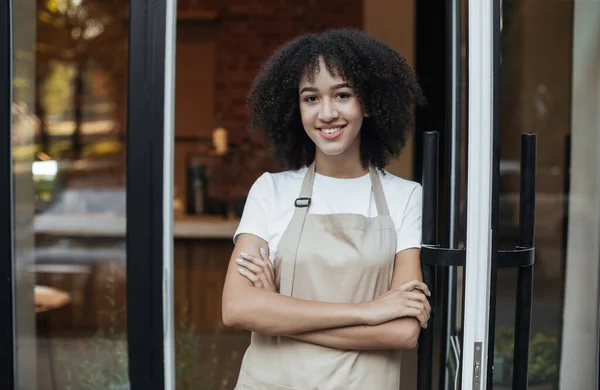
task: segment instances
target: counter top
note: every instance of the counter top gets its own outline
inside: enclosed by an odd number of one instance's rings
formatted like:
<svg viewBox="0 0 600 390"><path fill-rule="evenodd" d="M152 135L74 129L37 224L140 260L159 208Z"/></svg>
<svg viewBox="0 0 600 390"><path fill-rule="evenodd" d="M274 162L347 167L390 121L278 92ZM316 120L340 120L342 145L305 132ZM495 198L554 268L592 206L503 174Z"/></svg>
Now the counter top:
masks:
<svg viewBox="0 0 600 390"><path fill-rule="evenodd" d="M43 214L34 217L34 229L36 234L44 234L61 235L73 237L124 237L126 233L126 218L122 216L109 214ZM185 216L175 218L173 226L173 234L176 239L232 239L239 222L236 218L228 220L219 217L205 216L197 217Z"/></svg>

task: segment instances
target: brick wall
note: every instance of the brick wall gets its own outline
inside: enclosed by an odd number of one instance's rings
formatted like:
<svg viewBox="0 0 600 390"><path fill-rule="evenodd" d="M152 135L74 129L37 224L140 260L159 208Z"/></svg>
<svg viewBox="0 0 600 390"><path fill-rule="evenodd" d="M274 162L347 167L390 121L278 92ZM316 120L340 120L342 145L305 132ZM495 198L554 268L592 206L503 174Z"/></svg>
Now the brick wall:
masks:
<svg viewBox="0 0 600 390"><path fill-rule="evenodd" d="M331 0L327 1L307 0L297 2L292 0L223 0L218 3L214 0L188 0L179 2L179 11L216 11L218 16L213 26L216 43L214 87L214 126L225 127L228 131L229 141L237 145L227 156L212 162L214 173L211 178L212 195L222 198L244 197L252 183L262 172L277 170L276 165L260 139L250 139L247 111L245 101L250 86L261 65L280 45L302 33L323 31L328 29L344 27L361 28L363 17L363 0ZM205 137L211 134L198 134Z"/></svg>
<svg viewBox="0 0 600 390"><path fill-rule="evenodd" d="M247 134L247 120L245 102L247 91L262 62L282 43L302 33L309 32L317 32L332 28L343 27L361 28L362 24L362 0L336 0L324 1L310 0L297 2L289 0L259 0L251 2L244 0L224 0L219 11L219 23L216 72L216 117L221 119L224 126L231 130L232 138L238 140Z"/></svg>

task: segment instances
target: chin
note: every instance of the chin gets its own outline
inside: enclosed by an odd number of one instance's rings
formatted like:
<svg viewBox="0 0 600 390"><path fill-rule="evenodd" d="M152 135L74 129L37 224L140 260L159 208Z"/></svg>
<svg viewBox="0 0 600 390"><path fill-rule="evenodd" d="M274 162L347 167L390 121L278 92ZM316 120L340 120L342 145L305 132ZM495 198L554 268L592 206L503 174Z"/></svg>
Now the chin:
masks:
<svg viewBox="0 0 600 390"><path fill-rule="evenodd" d="M328 148L324 149L321 149L321 150L324 155L331 156L337 156L343 154L345 151L345 149L335 149Z"/></svg>
<svg viewBox="0 0 600 390"><path fill-rule="evenodd" d="M347 147L330 145L317 145L317 147L324 155L331 156L336 156L344 153L347 149Z"/></svg>

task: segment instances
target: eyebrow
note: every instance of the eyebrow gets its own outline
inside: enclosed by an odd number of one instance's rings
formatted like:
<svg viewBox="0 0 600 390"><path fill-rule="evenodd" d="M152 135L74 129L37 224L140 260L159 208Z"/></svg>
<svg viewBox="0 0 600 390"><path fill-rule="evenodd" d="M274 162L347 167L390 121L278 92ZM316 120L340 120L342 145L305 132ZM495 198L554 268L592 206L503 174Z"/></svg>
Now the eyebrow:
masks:
<svg viewBox="0 0 600 390"><path fill-rule="evenodd" d="M331 91L336 90L344 88L352 88L350 84L346 83L341 83L339 84L333 85L330 89ZM318 92L318 89L315 87L305 87L300 91L300 95L301 94L305 92Z"/></svg>

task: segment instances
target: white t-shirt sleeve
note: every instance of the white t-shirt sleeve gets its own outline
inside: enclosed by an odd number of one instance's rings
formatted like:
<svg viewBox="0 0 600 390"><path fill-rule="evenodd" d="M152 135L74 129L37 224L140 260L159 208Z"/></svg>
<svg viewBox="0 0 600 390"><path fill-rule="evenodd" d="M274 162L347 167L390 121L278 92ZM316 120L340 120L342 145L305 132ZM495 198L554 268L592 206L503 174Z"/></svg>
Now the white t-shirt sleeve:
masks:
<svg viewBox="0 0 600 390"><path fill-rule="evenodd" d="M234 244L239 235L243 233L249 233L257 236L268 242L269 240L269 212L271 205L271 197L272 191L269 190L269 185L272 181L268 173L264 173L258 178L252 186L248 194L241 219L233 238Z"/></svg>
<svg viewBox="0 0 600 390"><path fill-rule="evenodd" d="M410 191L404 207L399 207L399 212L401 213L396 220L401 222L397 228L397 242L396 253L409 248L421 248L422 230L422 188L420 184L416 183Z"/></svg>

